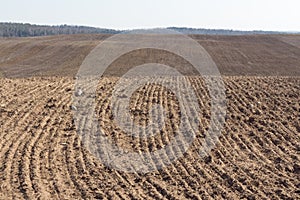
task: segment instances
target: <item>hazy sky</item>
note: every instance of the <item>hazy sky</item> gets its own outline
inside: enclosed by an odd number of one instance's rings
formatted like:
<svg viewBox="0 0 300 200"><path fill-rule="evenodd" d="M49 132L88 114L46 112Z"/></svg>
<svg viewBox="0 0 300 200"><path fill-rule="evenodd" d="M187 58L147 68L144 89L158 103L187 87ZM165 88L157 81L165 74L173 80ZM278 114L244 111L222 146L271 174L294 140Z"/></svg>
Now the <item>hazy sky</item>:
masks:
<svg viewBox="0 0 300 200"><path fill-rule="evenodd" d="M300 31L300 0L184 0L117 0L35 0L0 0L1 4L0 9L0 21L4 22L26 22L38 24L61 25L59 24L83 25L107 28L123 29L165 27L173 26L201 28L217 28L247 30L259 30Z"/></svg>

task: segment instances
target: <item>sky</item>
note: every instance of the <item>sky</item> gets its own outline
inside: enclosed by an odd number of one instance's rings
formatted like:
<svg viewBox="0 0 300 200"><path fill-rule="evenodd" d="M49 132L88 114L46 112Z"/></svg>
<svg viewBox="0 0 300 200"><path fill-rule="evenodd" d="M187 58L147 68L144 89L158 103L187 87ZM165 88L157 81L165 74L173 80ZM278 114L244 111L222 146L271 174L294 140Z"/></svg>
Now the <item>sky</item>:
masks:
<svg viewBox="0 0 300 200"><path fill-rule="evenodd" d="M17 22L48 25L59 25L63 24L74 25L81 25L122 30L126 29L145 28L160 28L173 26L182 27L220 29L247 30L293 31L300 31L300 0L184 0L106 0L24 0L0 0L0 22Z"/></svg>

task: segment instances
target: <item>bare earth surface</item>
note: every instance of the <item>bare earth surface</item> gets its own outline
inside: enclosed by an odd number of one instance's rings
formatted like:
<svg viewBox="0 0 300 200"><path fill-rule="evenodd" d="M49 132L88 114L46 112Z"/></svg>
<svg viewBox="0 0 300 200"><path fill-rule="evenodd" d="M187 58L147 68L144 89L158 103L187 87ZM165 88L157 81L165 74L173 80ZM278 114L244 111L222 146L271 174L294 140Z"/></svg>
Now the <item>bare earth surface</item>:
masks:
<svg viewBox="0 0 300 200"><path fill-rule="evenodd" d="M270 36L266 35L250 36L215 36L193 35L191 37L199 42L211 56L218 67L222 75L228 75L232 76L243 75L254 75L258 76L265 75L292 76L300 76L300 35L288 36L275 35ZM91 50L99 44L110 35L63 35L61 36L53 36L30 38L0 38L0 71L7 77L11 77L46 76L69 76L74 77L82 62ZM125 58L115 65L118 69L129 61ZM139 58L147 59L148 55L143 52L136 52ZM180 66L184 69L183 62Z"/></svg>
<svg viewBox="0 0 300 200"><path fill-rule="evenodd" d="M81 35L53 37L17 39L0 39L0 68L6 78L0 78L0 199L223 199L300 199L300 61L299 36L194 36L211 55L218 66L223 77L226 90L227 106L226 121L218 142L209 156L200 159L199 150L210 121L210 98L203 80L200 76L186 76L193 86L200 105L200 111L197 116L200 122L195 141L184 155L171 165L147 174L127 173L108 168L86 149L76 132L71 105L75 82L73 78L83 59L91 49L107 36L99 35ZM153 102L160 104L169 111L165 127L157 136L141 139L128 136L117 127L112 116L110 101L114 85L118 79L118 70L111 70L106 74L115 74L101 79L96 94L97 103L96 112L100 125L109 139L119 146L130 152L151 152L162 148L173 139L180 114L176 98L167 90L159 85L147 84L135 92L130 101L131 114L137 123L147 124L148 112ZM128 67L133 64L126 64L126 55L112 65ZM133 52L139 55L149 55L145 52ZM182 72L192 73L184 68ZM156 53L150 52L150 57Z"/></svg>

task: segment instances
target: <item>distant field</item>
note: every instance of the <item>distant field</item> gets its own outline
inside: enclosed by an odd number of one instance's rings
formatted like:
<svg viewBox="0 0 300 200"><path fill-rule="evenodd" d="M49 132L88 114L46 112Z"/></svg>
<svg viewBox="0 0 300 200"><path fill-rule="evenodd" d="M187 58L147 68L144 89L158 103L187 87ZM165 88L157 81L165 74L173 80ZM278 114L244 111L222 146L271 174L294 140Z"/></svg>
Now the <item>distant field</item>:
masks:
<svg viewBox="0 0 300 200"><path fill-rule="evenodd" d="M237 36L216 36L194 35L192 37L200 43L207 51L211 56L217 65L222 75L235 76L235 75L274 76L300 76L300 50L299 45L300 35L288 36L277 35ZM62 36L52 36L32 38L4 38L0 39L0 69L4 71L7 77L49 76L57 75L64 76L75 76L79 67L84 59L93 48L110 35L64 35ZM125 65L128 66L132 64L127 62L128 58L125 55L112 66L113 71L108 71L107 74L114 74ZM143 50L135 52L135 56L146 58L151 56L152 51ZM182 60L177 60L183 70L187 65ZM188 75L194 75L193 73Z"/></svg>
<svg viewBox="0 0 300 200"><path fill-rule="evenodd" d="M203 158L199 157L199 149L203 143L211 121L210 96L204 81L185 60L167 52L148 49L131 52L122 56L111 64L100 81L95 94L96 104L95 115L106 137L120 147L129 152L153 152L165 147L174 137L183 112L178 105L178 98L165 88L156 84L148 83L134 92L130 100L130 115L135 122L145 126L149 117L149 111L154 104L158 104L166 109L167 115L163 129L156 135L149 137L133 137L128 135L117 126L112 113L111 100L113 89L120 76L133 66L146 62L173 63L175 68L186 76L180 78L174 77L177 84L183 80L190 82L194 90L200 109L194 116L199 122L199 127L194 130L196 137L189 149L182 157L170 165L146 174L130 173L114 170L100 162L84 145L76 131L73 113L72 98L77 70L87 54L109 35L70 35L45 37L0 39L0 69L7 75L0 80L0 199L230 199L300 199L300 103L300 51L299 46L300 36L192 36L209 52L223 76L227 105L225 121L219 140L210 154ZM159 162L170 157L163 156L148 162ZM88 130L89 124L83 120L81 125ZM179 148L169 150L175 154ZM165 55L169 59L162 59Z"/></svg>
<svg viewBox="0 0 300 200"><path fill-rule="evenodd" d="M300 36L290 35L283 35L279 37L279 39L287 43L296 47L300 48Z"/></svg>

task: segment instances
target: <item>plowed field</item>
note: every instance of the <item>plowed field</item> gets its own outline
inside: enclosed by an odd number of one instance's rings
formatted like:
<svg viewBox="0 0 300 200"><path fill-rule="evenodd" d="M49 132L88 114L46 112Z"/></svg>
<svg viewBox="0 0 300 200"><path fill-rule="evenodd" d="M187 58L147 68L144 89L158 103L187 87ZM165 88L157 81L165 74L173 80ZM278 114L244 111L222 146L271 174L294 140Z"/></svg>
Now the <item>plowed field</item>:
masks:
<svg viewBox="0 0 300 200"><path fill-rule="evenodd" d="M202 135L209 122L208 98L203 81L198 77L188 77L198 93L196 94L202 102L202 110L199 116L201 123L196 139L184 157L179 159L172 165L161 170L146 174L120 172L106 167L96 158L86 150L75 130L71 109L74 80L70 78L51 78L1 79L0 115L1 119L0 162L0 199L7 199L91 199L95 198L136 199L180 199L184 198L205 199L214 199L218 198L235 199L243 198L252 199L296 199L300 197L299 190L300 178L300 129L299 118L300 108L299 103L300 79L284 77L224 77L228 107L225 125L219 142L208 157L201 159L197 150L201 144ZM166 141L164 133L154 139L134 140L126 136L114 126L110 116L109 100L116 78L105 78L100 82L97 97L99 101L98 114L100 122L109 138L132 151L153 151L163 146ZM146 99L155 99L162 104L168 104L176 108L176 102L166 99L167 94L162 87L148 85L136 93L132 101L133 108L140 108L139 104ZM144 118L141 113L137 112L133 115L138 118ZM172 133L171 127L166 133Z"/></svg>
<svg viewBox="0 0 300 200"><path fill-rule="evenodd" d="M145 174L134 172L128 173L108 167L89 151L76 131L73 113L74 109L72 99L76 79L74 77L84 57L102 40L109 36L97 35L80 35L78 36L62 36L31 38L0 39L0 69L3 73L0 84L0 199L190 199L300 199L300 61L299 36L193 36L209 53L219 68L225 85L227 105L225 123L218 141L208 156L200 157L199 152L211 119L210 106L210 97L204 82L200 76L187 75L174 81L186 80L191 83L198 101L200 110L195 116L200 123L194 141L186 153L172 164ZM181 114L178 105L178 101L172 92L161 86L149 83L135 91L130 101L131 115L135 122L144 125L148 123L150 107L154 103L163 106L168 112L165 127L156 136L146 138L132 137L123 132L115 123L110 104L114 86L119 78L117 73L121 70L117 68L100 80L95 97L97 101L95 113L106 137L115 144L129 152L152 152L160 149L172 141ZM129 67L126 55L114 64L116 68L120 66ZM147 58L144 52L136 52L139 58Z"/></svg>

